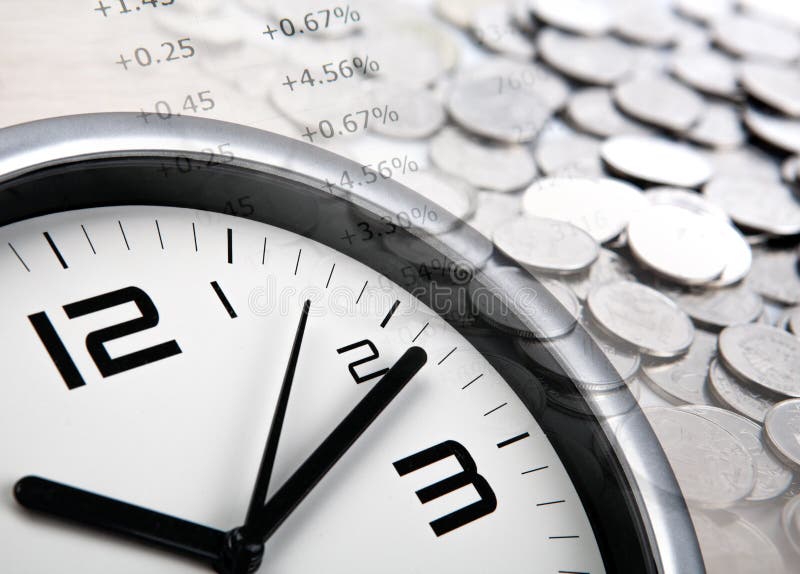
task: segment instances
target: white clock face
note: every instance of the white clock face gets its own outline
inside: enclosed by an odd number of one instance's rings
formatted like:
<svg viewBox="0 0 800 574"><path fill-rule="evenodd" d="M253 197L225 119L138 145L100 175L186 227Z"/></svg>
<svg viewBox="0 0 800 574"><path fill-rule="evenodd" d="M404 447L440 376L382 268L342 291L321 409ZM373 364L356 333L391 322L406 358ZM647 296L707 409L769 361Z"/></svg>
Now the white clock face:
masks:
<svg viewBox="0 0 800 574"><path fill-rule="evenodd" d="M0 555L8 572L207 572L209 566L27 512L13 501L12 486L25 475L37 475L226 531L242 525L303 302L312 302L270 489L274 493L412 343L427 351L428 363L269 539L261 572L604 572L603 561L586 514L568 474L531 413L486 359L449 325L391 281L338 251L277 227L220 214L166 207L116 207L73 211L26 220L0 229L0 273L5 304L0 307L0 483L5 493L0 500ZM461 472L466 485L422 503L416 492Z"/></svg>

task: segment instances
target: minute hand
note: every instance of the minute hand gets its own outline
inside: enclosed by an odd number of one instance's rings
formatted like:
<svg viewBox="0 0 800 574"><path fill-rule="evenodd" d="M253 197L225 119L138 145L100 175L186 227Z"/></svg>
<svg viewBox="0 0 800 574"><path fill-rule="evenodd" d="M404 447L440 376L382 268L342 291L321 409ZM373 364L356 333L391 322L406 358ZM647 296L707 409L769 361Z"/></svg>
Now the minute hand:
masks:
<svg viewBox="0 0 800 574"><path fill-rule="evenodd" d="M251 531L255 536L259 536L266 542L271 536L313 488L326 474L423 366L427 361L427 354L421 347L411 347L342 421L273 496L253 522Z"/></svg>

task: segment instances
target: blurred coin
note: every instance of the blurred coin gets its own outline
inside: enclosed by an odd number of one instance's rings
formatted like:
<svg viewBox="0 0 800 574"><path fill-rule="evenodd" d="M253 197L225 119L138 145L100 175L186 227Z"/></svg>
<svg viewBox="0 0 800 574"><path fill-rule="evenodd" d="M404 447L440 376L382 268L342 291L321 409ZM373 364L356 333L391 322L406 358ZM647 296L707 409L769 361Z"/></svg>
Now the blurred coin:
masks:
<svg viewBox="0 0 800 574"><path fill-rule="evenodd" d="M661 275L681 284L690 285L704 284L713 281L721 275L727 264L725 243L719 230L721 226L727 225L714 218L672 205L651 205L634 215L628 227L628 243L633 254L640 263Z"/></svg>
<svg viewBox="0 0 800 574"><path fill-rule="evenodd" d="M514 266L494 269L478 276L469 284L469 291L471 299L480 316L488 322L505 331L520 337L547 340L563 336L572 331L577 323L580 305L576 298L567 288L556 282L536 280L527 272Z"/></svg>
<svg viewBox="0 0 800 574"><path fill-rule="evenodd" d="M765 422L765 434L767 443L778 458L793 469L800 471L800 399L785 400L777 404L768 412Z"/></svg>
<svg viewBox="0 0 800 574"><path fill-rule="evenodd" d="M475 37L484 46L497 53L526 60L532 59L535 55L535 49L532 41L519 30L512 22L512 17L509 6L501 1L491 5L480 8L473 13L470 26Z"/></svg>
<svg viewBox="0 0 800 574"><path fill-rule="evenodd" d="M781 168L781 173L783 180L787 183L800 183L800 156L792 156L783 161Z"/></svg>
<svg viewBox="0 0 800 574"><path fill-rule="evenodd" d="M762 501L774 498L786 491L793 479L793 473L786 468L764 445L761 427L748 419L729 411L712 406L687 406L682 408L704 417L719 425L739 439L749 451L756 466L756 483L752 491L746 499L750 501Z"/></svg>
<svg viewBox="0 0 800 574"><path fill-rule="evenodd" d="M598 258L598 247L593 238L583 230L569 223L552 219L528 216L510 220L504 225L495 230L493 238L495 245L499 249L531 271L560 274L574 273L586 269Z"/></svg>
<svg viewBox="0 0 800 574"><path fill-rule="evenodd" d="M750 15L756 15L764 18L768 20L775 20L780 22L795 29L800 29L800 6L793 0L739 0L739 4L744 13Z"/></svg>
<svg viewBox="0 0 800 574"><path fill-rule="evenodd" d="M792 235L800 233L800 203L789 188L778 182L737 177L717 176L704 186L703 193L708 200L722 208L737 224L756 230L778 235Z"/></svg>
<svg viewBox="0 0 800 574"><path fill-rule="evenodd" d="M520 213L521 209L521 200L519 196L508 194L502 194L494 192L478 191L477 206L475 213L468 223L488 238L491 238L496 228L502 224Z"/></svg>
<svg viewBox="0 0 800 574"><path fill-rule="evenodd" d="M532 184L525 192L523 200L523 210L528 215L567 221L586 231L599 243L605 243L617 237L626 227L630 218L646 206L647 202L638 188L620 181L608 178L589 179L564 177L540 179Z"/></svg>
<svg viewBox="0 0 800 574"><path fill-rule="evenodd" d="M733 287L685 290L669 290L666 294L697 323L714 330L719 330L735 324L754 322L759 318L763 310L763 302L761 297L744 285L740 284Z"/></svg>
<svg viewBox="0 0 800 574"><path fill-rule="evenodd" d="M453 24L461 28L465 29L469 28L476 12L484 7L496 4L497 0L460 0L455 2L451 0L435 0L435 7L438 14Z"/></svg>
<svg viewBox="0 0 800 574"><path fill-rule="evenodd" d="M695 191L682 188L662 186L649 188L645 193L645 197L651 204L658 205L671 205L683 208L694 212L700 215L710 215L718 218L726 223L730 223L730 219L726 213L719 207L711 203L700 194Z"/></svg>
<svg viewBox="0 0 800 574"><path fill-rule="evenodd" d="M715 174L723 176L734 176L755 179L780 180L780 174L778 165L774 158L753 146L747 145L737 149L715 150L708 156L714 167Z"/></svg>
<svg viewBox="0 0 800 574"><path fill-rule="evenodd" d="M509 6L514 24L522 31L529 34L533 34L536 32L537 26L532 14L529 0L509 0Z"/></svg>
<svg viewBox="0 0 800 574"><path fill-rule="evenodd" d="M745 124L752 134L769 145L794 154L800 153L800 120L787 118L776 115L761 113L753 108L749 108L745 111L744 118Z"/></svg>
<svg viewBox="0 0 800 574"><path fill-rule="evenodd" d="M688 49L675 52L671 58L670 69L674 75L689 86L707 94L732 99L740 95L737 79L737 64L729 57L715 50L709 49Z"/></svg>
<svg viewBox="0 0 800 574"><path fill-rule="evenodd" d="M655 290L640 284L628 281L621 281L594 287L590 292L587 301L589 311L594 320L607 332L638 349L642 353L657 357L674 357L680 355L688 350L694 338L694 328L688 316L669 299Z"/></svg>
<svg viewBox="0 0 800 574"><path fill-rule="evenodd" d="M494 191L505 192L521 189L530 183L538 173L533 159L524 147L513 145L499 145L482 142L455 128L447 127L434 137L430 143L430 157L434 164L442 170L454 176L462 178L475 187Z"/></svg>
<svg viewBox="0 0 800 574"><path fill-rule="evenodd" d="M531 0L530 3L536 17L540 20L558 28L575 33L590 36L606 34L614 24L614 5L608 0Z"/></svg>
<svg viewBox="0 0 800 574"><path fill-rule="evenodd" d="M701 116L704 110L704 102L695 92L665 75L657 74L648 74L635 77L616 86L614 93L615 102L624 112L640 121L673 131L683 132L690 128Z"/></svg>
<svg viewBox="0 0 800 574"><path fill-rule="evenodd" d="M454 81L447 105L452 118L467 130L478 135L509 143L518 143L531 140L537 135L554 111L562 107L566 101L568 89L564 81L538 65L519 63L504 59L494 58L470 69L461 72Z"/></svg>
<svg viewBox="0 0 800 574"><path fill-rule="evenodd" d="M707 23L713 22L715 20L732 12L734 7L734 0L675 0L675 9L681 14L689 18Z"/></svg>
<svg viewBox="0 0 800 574"><path fill-rule="evenodd" d="M709 366L717 351L717 337L696 329L694 340L688 352L676 359L669 361L646 361L643 366L644 377L654 391L673 404L708 405L713 403L707 384Z"/></svg>
<svg viewBox="0 0 800 574"><path fill-rule="evenodd" d="M798 257L795 250L753 249L753 262L750 273L747 278L747 283L749 287L766 298L787 305L793 305L800 304L800 277L797 266Z"/></svg>
<svg viewBox="0 0 800 574"><path fill-rule="evenodd" d="M713 174L713 167L703 156L692 148L663 138L636 136L615 136L606 141L601 148L601 156L611 170L635 181L691 188L698 187L707 181Z"/></svg>
<svg viewBox="0 0 800 574"><path fill-rule="evenodd" d="M476 206L476 191L460 180L446 174L435 171L421 171L398 177L398 181L440 206L460 220L468 219L474 213Z"/></svg>
<svg viewBox="0 0 800 574"><path fill-rule="evenodd" d="M782 513L782 518L781 522L783 530L796 552L800 555L800 494L793 497L784 507Z"/></svg>
<svg viewBox="0 0 800 574"><path fill-rule="evenodd" d="M629 41L650 46L663 46L673 43L678 35L678 24L672 13L660 2L638 0L640 2L624 4L624 8L618 10L614 27L617 34Z"/></svg>
<svg viewBox="0 0 800 574"><path fill-rule="evenodd" d="M763 424L767 413L773 405L781 400L781 396L770 392L758 389L739 379L725 367L719 359L714 359L711 364L709 374L709 389L712 395L723 405L738 413L747 417L756 422Z"/></svg>
<svg viewBox="0 0 800 574"><path fill-rule="evenodd" d="M581 300L586 300L592 287L618 281L635 281L632 266L623 258L614 252L601 247L598 258L586 272L565 277L561 279Z"/></svg>
<svg viewBox="0 0 800 574"><path fill-rule="evenodd" d="M603 88L588 88L575 92L571 97L567 107L566 114L571 123L577 128L586 133L601 137L607 137L617 135L647 135L649 129L623 115L615 106L610 92Z"/></svg>
<svg viewBox="0 0 800 574"><path fill-rule="evenodd" d="M742 66L740 72L740 80L743 86L751 96L784 114L795 117L800 117L800 73L795 67L759 62L745 62Z"/></svg>
<svg viewBox="0 0 800 574"><path fill-rule="evenodd" d="M720 333L719 340L720 355L726 366L740 378L763 389L791 397L800 397L800 339L778 328L757 324L746 324L727 327Z"/></svg>
<svg viewBox="0 0 800 574"><path fill-rule="evenodd" d="M396 111L399 117L398 121L383 122L379 121L370 123L369 127L374 132L391 137L413 139L419 139L429 137L439 130L445 124L446 116L442 103L429 91L421 88L415 89L407 89L394 84L377 86L372 95L375 105L388 105L390 109Z"/></svg>
<svg viewBox="0 0 800 574"><path fill-rule="evenodd" d="M542 59L561 73L575 80L589 84L612 85L631 72L634 64L633 52L629 46L612 37L584 37L567 34L552 28L541 30L537 38L537 43Z"/></svg>
<svg viewBox="0 0 800 574"><path fill-rule="evenodd" d="M547 126L532 145L535 159L542 172L550 176L581 177L588 177L599 176L603 174L602 164L600 158L600 140L564 129L551 129Z"/></svg>
<svg viewBox="0 0 800 574"><path fill-rule="evenodd" d="M715 42L728 52L738 56L757 59L761 58L788 62L797 59L800 54L800 39L795 32L774 23L742 15L731 15L715 21L712 27L712 32Z"/></svg>
<svg viewBox="0 0 800 574"><path fill-rule="evenodd" d="M739 439L717 424L697 414L673 407L654 407L643 410L665 452L685 498L690 502L702 507L719 508L728 507L749 495L755 484L755 465L749 452ZM620 432L624 435L628 430L628 424L631 419L623 424Z"/></svg>
<svg viewBox="0 0 800 574"><path fill-rule="evenodd" d="M708 515L693 511L692 517L697 535L701 546L707 574L751 574L755 572L785 572L781 555L774 542L754 525L739 517L734 515L722 520L714 520Z"/></svg>
<svg viewBox="0 0 800 574"><path fill-rule="evenodd" d="M698 144L713 148L737 148L745 142L746 135L741 123L738 110L729 104L721 103L712 103L707 105L700 119L686 134L689 139Z"/></svg>

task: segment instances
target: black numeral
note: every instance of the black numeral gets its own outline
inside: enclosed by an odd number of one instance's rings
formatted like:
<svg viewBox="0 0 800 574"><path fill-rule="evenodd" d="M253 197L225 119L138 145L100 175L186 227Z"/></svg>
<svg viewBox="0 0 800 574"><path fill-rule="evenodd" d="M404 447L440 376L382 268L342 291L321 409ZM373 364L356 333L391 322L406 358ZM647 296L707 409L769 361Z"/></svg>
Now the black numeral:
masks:
<svg viewBox="0 0 800 574"><path fill-rule="evenodd" d="M129 303L135 303L140 313L140 317L90 333L86 339L86 348L103 377L108 377L180 354L182 351L177 342L173 340L112 359L104 345L108 342L150 329L158 325L159 315L156 307L151 298L142 289L130 287L87 299L64 306L64 310L69 318L73 319ZM70 390L85 385L85 381L45 312L41 312L28 317Z"/></svg>
<svg viewBox="0 0 800 574"><path fill-rule="evenodd" d="M370 340L363 340L336 350L338 354L342 354L358 348L366 346L370 351L370 355L353 362L348 365L348 369L351 375L357 384L365 382L375 378L381 377L388 372L388 368L381 369L368 374L360 375L355 371L356 367L379 358L379 353L375 345Z"/></svg>
<svg viewBox="0 0 800 574"><path fill-rule="evenodd" d="M457 459L463 470L459 473L442 480L434 484L416 491L419 500L424 504L471 484L480 496L480 500L433 521L430 525L436 535L441 536L493 512L497 506L496 496L486 480L478 474L475 462L466 449L456 441L449 440L429 448L393 463L400 476L404 476L410 473L452 456Z"/></svg>

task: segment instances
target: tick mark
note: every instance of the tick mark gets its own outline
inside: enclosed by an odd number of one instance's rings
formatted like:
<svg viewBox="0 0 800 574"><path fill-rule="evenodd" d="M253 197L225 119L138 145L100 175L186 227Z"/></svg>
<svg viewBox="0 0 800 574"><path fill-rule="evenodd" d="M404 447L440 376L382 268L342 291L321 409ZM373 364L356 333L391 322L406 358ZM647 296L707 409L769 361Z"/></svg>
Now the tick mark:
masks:
<svg viewBox="0 0 800 574"><path fill-rule="evenodd" d="M497 448L503 448L512 444L519 441L529 437L530 436L528 432L524 432L516 436L503 441L497 444Z"/></svg>
<svg viewBox="0 0 800 574"><path fill-rule="evenodd" d="M559 569L558 574L590 574L589 572L579 571L568 571L560 570Z"/></svg>
<svg viewBox="0 0 800 574"><path fill-rule="evenodd" d="M161 233L160 226L158 220L155 220L155 222L159 239L160 245L162 250L164 250L164 245L163 238Z"/></svg>
<svg viewBox="0 0 800 574"><path fill-rule="evenodd" d="M484 374L482 373L480 374L465 385L462 388L462 390L466 389L468 387L478 380L484 376Z"/></svg>
<svg viewBox="0 0 800 574"><path fill-rule="evenodd" d="M454 347L451 351L446 354L437 364L438 365L440 365L448 358L457 350L457 347Z"/></svg>
<svg viewBox="0 0 800 574"><path fill-rule="evenodd" d="M84 225L80 225L94 255L95 254L96 256L96 251L94 246L92 242Z"/></svg>
<svg viewBox="0 0 800 574"><path fill-rule="evenodd" d="M266 256L267 244L267 237L264 238L264 239L262 255L262 265L265 265Z"/></svg>
<svg viewBox="0 0 800 574"><path fill-rule="evenodd" d="M365 281L364 285L356 301L356 303L357 305L360 301L364 293L368 283L368 281Z"/></svg>
<svg viewBox="0 0 800 574"><path fill-rule="evenodd" d="M495 412L503 407L507 405L507 403L502 403L502 404L487 412L483 415L484 417L489 415Z"/></svg>
<svg viewBox="0 0 800 574"><path fill-rule="evenodd" d="M298 253L294 274L296 277L299 268L299 264L302 252L302 249L300 249Z"/></svg>
<svg viewBox="0 0 800 574"><path fill-rule="evenodd" d="M198 242L197 237L196 226L194 222L192 224L193 233L194 243L195 252L198 252Z"/></svg>
<svg viewBox="0 0 800 574"><path fill-rule="evenodd" d="M381 328L385 328L391 318L399 306L400 304L400 300L396 300L392 306L389 311L380 324Z"/></svg>
<svg viewBox="0 0 800 574"><path fill-rule="evenodd" d="M537 503L536 507L540 507L552 505L563 503L566 501L564 500L557 500L553 501L550 501L541 503Z"/></svg>
<svg viewBox="0 0 800 574"><path fill-rule="evenodd" d="M130 251L130 246L123 227L120 220L119 222L118 220L118 224L122 234L127 250Z"/></svg>
<svg viewBox="0 0 800 574"><path fill-rule="evenodd" d="M525 475L540 471L549 468L548 466L543 466L541 467L540 467L525 471L520 474Z"/></svg>
<svg viewBox="0 0 800 574"><path fill-rule="evenodd" d="M20 262L23 265L27 272L30 272L31 270L10 242L8 245L14 254Z"/></svg>
<svg viewBox="0 0 800 574"><path fill-rule="evenodd" d="M212 281L211 285L226 310L232 319L237 317L237 315L231 304L219 285L217 281Z"/></svg>
<svg viewBox="0 0 800 574"><path fill-rule="evenodd" d="M563 539L577 539L580 537L576 535L569 535L567 536L551 536L548 538L552 540Z"/></svg>
<svg viewBox="0 0 800 574"><path fill-rule="evenodd" d="M49 232L44 232L43 234L46 240L63 268L64 269L68 269L68 266L64 258L61 253L58 249L50 235Z"/></svg>
<svg viewBox="0 0 800 574"><path fill-rule="evenodd" d="M333 264L328 278L325 286L326 290L328 288L332 278L333 273L335 269L336 264Z"/></svg>
<svg viewBox="0 0 800 574"><path fill-rule="evenodd" d="M233 232L232 228L227 228L227 259L229 264L233 264Z"/></svg>
<svg viewBox="0 0 800 574"><path fill-rule="evenodd" d="M417 342L415 341L419 338L429 325L429 323L426 323L418 333L412 340L412 342Z"/></svg>

